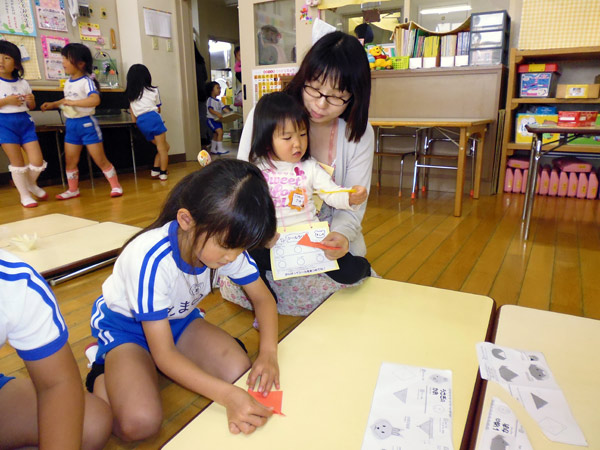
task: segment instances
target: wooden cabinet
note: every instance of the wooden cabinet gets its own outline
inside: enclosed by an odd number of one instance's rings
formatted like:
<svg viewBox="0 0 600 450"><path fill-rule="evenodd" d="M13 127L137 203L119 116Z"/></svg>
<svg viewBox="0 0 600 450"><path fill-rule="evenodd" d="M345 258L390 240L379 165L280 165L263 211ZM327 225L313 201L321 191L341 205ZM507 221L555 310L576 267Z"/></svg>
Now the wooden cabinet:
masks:
<svg viewBox="0 0 600 450"><path fill-rule="evenodd" d="M498 191L503 189L507 158L513 155L516 150L530 151L531 145L526 143L515 143L515 131L516 115L521 106L529 104L552 105L558 106L558 110L567 109L596 110L600 109L600 99L523 98L519 98L519 80L518 65L530 63L549 63L556 62L562 65L570 64L569 70L577 70L577 64L588 67L592 64L598 64L596 74L600 72L600 47L580 47L572 48L541 50L525 50L511 49L509 60L509 72L506 102L506 110L500 167ZM568 145L561 148L561 152L586 153L600 153L600 145ZM563 78L567 69L563 67ZM593 83L593 77L586 82Z"/></svg>

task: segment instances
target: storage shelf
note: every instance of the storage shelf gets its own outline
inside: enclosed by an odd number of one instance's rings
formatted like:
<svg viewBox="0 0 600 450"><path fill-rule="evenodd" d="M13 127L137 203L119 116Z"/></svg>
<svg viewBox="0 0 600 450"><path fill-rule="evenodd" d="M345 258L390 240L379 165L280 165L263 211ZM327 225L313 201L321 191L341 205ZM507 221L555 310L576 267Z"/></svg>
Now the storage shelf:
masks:
<svg viewBox="0 0 600 450"><path fill-rule="evenodd" d="M499 168L499 179L498 190L504 185L504 180L507 158L518 151L531 151L531 144L514 142L515 138L515 119L519 105L536 104L575 105L577 109L600 109L596 105L600 105L600 98L590 99L532 98L518 98L519 88L519 77L518 68L519 64L558 62L584 62L587 66L591 64L594 68L600 66L600 46L594 47L582 47L557 49L525 50L511 49L508 66L509 74L507 85L507 92L505 120ZM567 144L559 148L556 152L591 154L600 154L600 145L577 145ZM554 148L553 144L542 146L543 151ZM570 67L571 71L575 67ZM569 67L568 63L565 67Z"/></svg>
<svg viewBox="0 0 600 450"><path fill-rule="evenodd" d="M552 98L516 98L512 99L512 105L525 104L588 104L600 104L600 98L576 99Z"/></svg>

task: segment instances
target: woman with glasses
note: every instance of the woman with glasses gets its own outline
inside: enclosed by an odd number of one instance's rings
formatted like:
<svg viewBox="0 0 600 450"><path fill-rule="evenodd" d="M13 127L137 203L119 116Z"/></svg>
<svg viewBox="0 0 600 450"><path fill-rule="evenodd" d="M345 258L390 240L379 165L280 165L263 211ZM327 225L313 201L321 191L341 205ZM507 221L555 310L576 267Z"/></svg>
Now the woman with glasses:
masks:
<svg viewBox="0 0 600 450"><path fill-rule="evenodd" d="M364 49L356 37L336 31L322 37L308 52L302 62L298 72L287 87L286 92L301 101L309 115L310 122L309 143L312 156L321 163L333 168L333 179L336 184L347 187L358 185L370 187L374 148L374 132L368 121L368 112L371 88L370 68ZM325 250L326 257L337 260L349 252L356 256L366 256L366 246L361 231L361 224L366 208L366 202L357 210L335 210L323 204L319 217L330 222L330 234L321 242L338 250ZM238 159L248 160L251 145L254 110L247 117L238 149Z"/></svg>

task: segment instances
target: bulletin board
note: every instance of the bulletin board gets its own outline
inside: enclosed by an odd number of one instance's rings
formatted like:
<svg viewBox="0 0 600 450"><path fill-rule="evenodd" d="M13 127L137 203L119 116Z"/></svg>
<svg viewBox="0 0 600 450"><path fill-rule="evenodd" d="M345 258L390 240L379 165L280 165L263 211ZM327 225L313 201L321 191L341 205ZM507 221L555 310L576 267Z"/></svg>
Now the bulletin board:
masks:
<svg viewBox="0 0 600 450"><path fill-rule="evenodd" d="M110 71L113 87L124 87L116 5L116 0L96 0L87 8L80 8L85 15L72 17L68 2L63 0L1 0L0 5L0 39L5 39L17 45L21 51L26 80L34 87L59 87L59 79L66 76L62 70L62 58L59 50L68 43L82 43L90 48L92 55L95 59L111 62L97 65L100 71ZM118 82L120 86L114 86Z"/></svg>

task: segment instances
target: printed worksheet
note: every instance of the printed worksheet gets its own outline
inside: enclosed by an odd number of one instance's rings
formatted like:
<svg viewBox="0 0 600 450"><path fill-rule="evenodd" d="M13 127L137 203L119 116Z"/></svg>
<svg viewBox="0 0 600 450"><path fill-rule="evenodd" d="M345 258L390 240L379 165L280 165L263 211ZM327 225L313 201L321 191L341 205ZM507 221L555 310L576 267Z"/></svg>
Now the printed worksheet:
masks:
<svg viewBox="0 0 600 450"><path fill-rule="evenodd" d="M448 370L431 369L384 362L381 366L375 390L361 450L452 450L452 372Z"/></svg>
<svg viewBox="0 0 600 450"><path fill-rule="evenodd" d="M329 233L329 226L327 222L320 222L303 225L299 225L285 228L279 227L280 238L270 253L273 278L277 280L320 273L339 269L338 262L327 259L323 249L319 247L320 243ZM298 244L302 240L303 244Z"/></svg>
<svg viewBox="0 0 600 450"><path fill-rule="evenodd" d="M521 403L532 417L540 426L545 436L552 441L575 445L587 446L587 442L570 409L567 401L562 391L556 382L544 356L541 352L519 350L500 346L490 343L485 342L476 344L479 361L481 377L487 380L492 380L500 384L515 398Z"/></svg>
<svg viewBox="0 0 600 450"><path fill-rule="evenodd" d="M493 397L487 419L481 443L478 445L477 450L533 450L525 431L514 413L509 406L496 397Z"/></svg>

